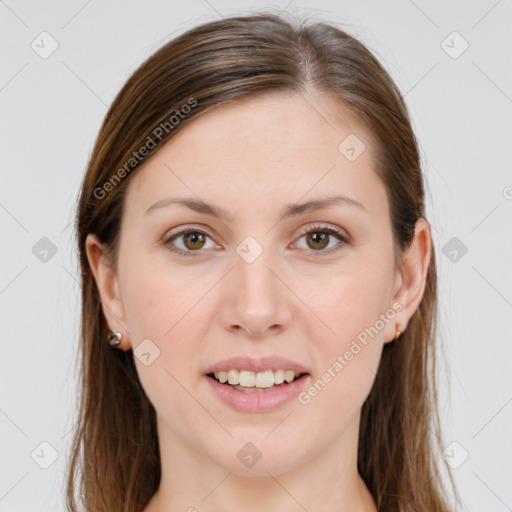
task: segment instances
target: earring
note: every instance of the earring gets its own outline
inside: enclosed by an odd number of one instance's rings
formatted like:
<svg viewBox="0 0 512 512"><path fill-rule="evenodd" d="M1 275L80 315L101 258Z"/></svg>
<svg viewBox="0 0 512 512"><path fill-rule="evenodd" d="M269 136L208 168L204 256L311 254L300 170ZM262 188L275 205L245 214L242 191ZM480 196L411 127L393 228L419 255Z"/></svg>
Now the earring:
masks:
<svg viewBox="0 0 512 512"><path fill-rule="evenodd" d="M394 340L398 339L401 334L400 328L401 326L401 324L397 322L395 325L395 327L396 331Z"/></svg>
<svg viewBox="0 0 512 512"><path fill-rule="evenodd" d="M118 346L121 342L122 338L122 333L120 332L111 331L108 337L108 341L111 346L114 347Z"/></svg>

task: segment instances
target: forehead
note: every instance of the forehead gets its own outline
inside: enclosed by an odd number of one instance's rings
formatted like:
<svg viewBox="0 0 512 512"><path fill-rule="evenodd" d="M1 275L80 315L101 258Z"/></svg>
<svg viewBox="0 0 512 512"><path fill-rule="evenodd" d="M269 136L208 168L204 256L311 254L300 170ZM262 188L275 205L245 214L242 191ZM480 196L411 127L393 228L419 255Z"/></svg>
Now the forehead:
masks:
<svg viewBox="0 0 512 512"><path fill-rule="evenodd" d="M138 209L147 209L152 202L163 198L166 192L197 197L224 205L227 200L252 201L283 195L289 204L308 194L307 199L336 192L350 192L357 196L365 196L372 187L383 187L373 168L374 143L364 125L339 102L327 95L302 93L265 95L224 104L200 115L165 143L147 164L138 169L129 186L126 201ZM347 144L354 147L360 155L346 154Z"/></svg>

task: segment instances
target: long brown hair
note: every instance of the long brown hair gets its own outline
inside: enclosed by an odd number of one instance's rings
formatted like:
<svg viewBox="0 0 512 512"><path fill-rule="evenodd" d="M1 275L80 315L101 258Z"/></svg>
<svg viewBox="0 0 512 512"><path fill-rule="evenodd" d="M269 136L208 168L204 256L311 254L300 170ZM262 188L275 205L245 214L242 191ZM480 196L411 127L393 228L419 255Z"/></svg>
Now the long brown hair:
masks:
<svg viewBox="0 0 512 512"><path fill-rule="evenodd" d="M132 351L113 350L106 341L108 332L98 292L85 252L86 235L96 233L115 269L124 196L137 167L148 161L169 138L205 111L233 100L266 93L299 94L307 90L330 94L359 118L371 132L378 149L375 166L388 194L394 243L398 256L412 243L416 219L425 217L423 180L418 147L402 95L382 65L360 41L329 23L290 19L262 12L249 15L240 15L200 25L171 40L152 55L130 77L110 107L96 140L80 193L76 219L76 231L82 278L82 298L80 356L80 403L67 480L67 509L76 512L80 503L90 512L141 512L159 487L161 472L155 410L141 386L134 363ZM427 273L424 297L398 342L386 344L374 385L362 409L357 467L381 511L406 512L445 512L451 508L439 465L441 441L437 404L435 351L437 302L436 266L434 255ZM454 486L449 469L443 461L443 471Z"/></svg>

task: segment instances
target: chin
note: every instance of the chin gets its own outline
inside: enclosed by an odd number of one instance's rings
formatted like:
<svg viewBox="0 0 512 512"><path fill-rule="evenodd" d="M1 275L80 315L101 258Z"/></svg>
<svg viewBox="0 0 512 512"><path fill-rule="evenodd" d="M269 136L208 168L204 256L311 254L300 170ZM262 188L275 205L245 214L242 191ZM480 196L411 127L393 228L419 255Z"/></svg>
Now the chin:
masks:
<svg viewBox="0 0 512 512"><path fill-rule="evenodd" d="M234 433L235 439L230 440L227 446L218 447L211 456L216 463L231 472L240 476L265 477L281 474L289 471L300 464L300 455L297 451L297 446L303 446L302 441L291 439L289 435L286 442L276 436L276 439L265 438L270 431L266 430L253 436L238 436ZM303 436L299 436L303 440Z"/></svg>

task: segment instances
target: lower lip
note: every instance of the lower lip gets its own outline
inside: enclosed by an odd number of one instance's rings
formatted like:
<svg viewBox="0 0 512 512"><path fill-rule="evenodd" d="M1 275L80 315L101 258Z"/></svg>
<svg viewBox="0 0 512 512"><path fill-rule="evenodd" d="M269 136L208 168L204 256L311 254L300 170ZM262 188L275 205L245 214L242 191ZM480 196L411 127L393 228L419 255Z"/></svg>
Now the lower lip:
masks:
<svg viewBox="0 0 512 512"><path fill-rule="evenodd" d="M211 388L220 400L232 408L239 411L246 412L260 412L269 411L277 409L297 396L300 392L307 384L310 378L308 374L288 384L262 391L246 392L237 390L229 385L220 383L211 377L205 376Z"/></svg>

